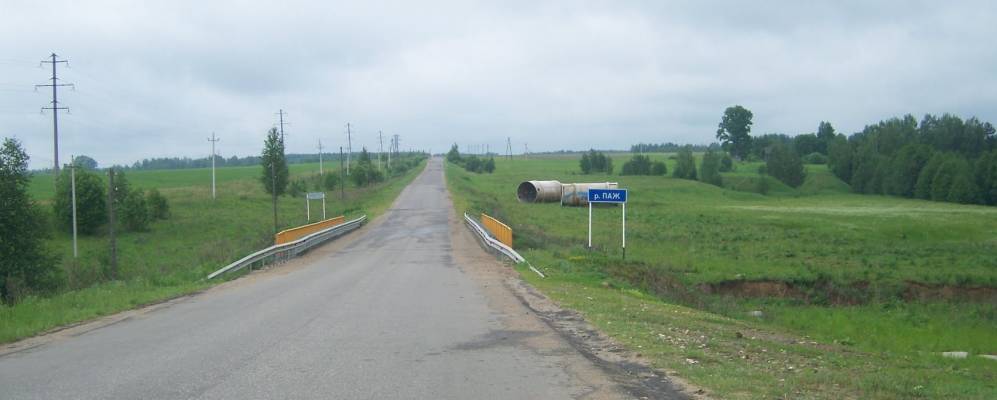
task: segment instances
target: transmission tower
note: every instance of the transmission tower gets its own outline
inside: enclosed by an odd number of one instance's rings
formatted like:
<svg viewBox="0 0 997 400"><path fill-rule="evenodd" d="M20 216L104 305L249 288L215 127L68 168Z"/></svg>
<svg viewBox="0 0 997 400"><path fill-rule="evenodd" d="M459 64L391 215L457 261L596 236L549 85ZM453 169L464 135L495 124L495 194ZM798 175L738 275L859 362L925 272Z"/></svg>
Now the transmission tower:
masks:
<svg viewBox="0 0 997 400"><path fill-rule="evenodd" d="M36 89L39 87L52 87L52 93L51 107L42 107L42 110L52 110L53 114L54 160L54 172L56 177L58 177L59 169L58 129L58 110L68 110L68 108L59 106L57 91L58 87L67 86L75 88L75 85L71 83L64 84L59 82L57 75L57 65L61 63L68 65L68 60L59 60L56 54L52 53L49 60L42 60L41 63L48 63L52 65L52 70L51 83L35 85Z"/></svg>
<svg viewBox="0 0 997 400"><path fill-rule="evenodd" d="M507 160L512 160L512 152L511 137L507 137L507 141L506 156Z"/></svg>

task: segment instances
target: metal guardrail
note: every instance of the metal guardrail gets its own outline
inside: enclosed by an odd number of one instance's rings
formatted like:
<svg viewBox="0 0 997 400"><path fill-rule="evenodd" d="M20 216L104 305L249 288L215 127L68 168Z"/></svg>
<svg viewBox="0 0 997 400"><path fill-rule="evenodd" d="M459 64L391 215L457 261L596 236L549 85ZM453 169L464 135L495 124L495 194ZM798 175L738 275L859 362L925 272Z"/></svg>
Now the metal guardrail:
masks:
<svg viewBox="0 0 997 400"><path fill-rule="evenodd" d="M356 219L313 233L294 241L282 244L278 244L253 253L242 258L208 275L206 279L211 279L227 272L232 272L240 270L257 262L270 257L275 257L281 259L288 259L306 251L311 248L331 239L342 235L358 228L366 221L367 217L365 215Z"/></svg>
<svg viewBox="0 0 997 400"><path fill-rule="evenodd" d="M525 262L531 270L537 274L542 278L546 278L544 274L534 267L516 251L493 237L472 218L466 213L464 213L465 222L482 240L486 245L505 255L517 263Z"/></svg>

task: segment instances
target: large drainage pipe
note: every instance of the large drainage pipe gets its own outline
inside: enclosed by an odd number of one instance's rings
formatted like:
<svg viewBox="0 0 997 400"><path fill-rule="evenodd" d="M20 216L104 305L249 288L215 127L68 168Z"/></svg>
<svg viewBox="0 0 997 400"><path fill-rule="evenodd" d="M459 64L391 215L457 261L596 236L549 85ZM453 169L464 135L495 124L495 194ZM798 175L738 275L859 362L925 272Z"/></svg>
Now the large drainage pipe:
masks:
<svg viewBox="0 0 997 400"><path fill-rule="evenodd" d="M563 184L558 181L525 181L520 184L517 189L517 196L519 201L528 203L561 202L562 206L584 206L588 204L587 198L589 189L608 189L617 188L618 184L614 182L588 183L575 183Z"/></svg>
<svg viewBox="0 0 997 400"><path fill-rule="evenodd" d="M521 202L532 203L539 203L560 201L562 192L562 184L558 181L527 181L522 183L518 186L517 193L517 197Z"/></svg>

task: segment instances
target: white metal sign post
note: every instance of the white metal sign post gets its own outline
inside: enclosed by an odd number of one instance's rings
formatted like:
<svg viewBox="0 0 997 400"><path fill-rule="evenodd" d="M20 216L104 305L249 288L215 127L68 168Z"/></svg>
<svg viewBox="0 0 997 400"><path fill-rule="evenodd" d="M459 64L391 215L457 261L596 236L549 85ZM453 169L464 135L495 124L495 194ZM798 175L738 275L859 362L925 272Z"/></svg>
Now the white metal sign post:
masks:
<svg viewBox="0 0 997 400"><path fill-rule="evenodd" d="M588 194L589 211L588 232L588 246L590 250L592 246L592 211L594 203L609 203L622 204L622 245L623 257L625 260L626 254L626 204L628 197L627 189L589 189Z"/></svg>
<svg viewBox="0 0 997 400"><path fill-rule="evenodd" d="M326 211L325 192L310 192L306 194L306 210L307 220L310 221L310 200L322 200L322 220L326 219Z"/></svg>

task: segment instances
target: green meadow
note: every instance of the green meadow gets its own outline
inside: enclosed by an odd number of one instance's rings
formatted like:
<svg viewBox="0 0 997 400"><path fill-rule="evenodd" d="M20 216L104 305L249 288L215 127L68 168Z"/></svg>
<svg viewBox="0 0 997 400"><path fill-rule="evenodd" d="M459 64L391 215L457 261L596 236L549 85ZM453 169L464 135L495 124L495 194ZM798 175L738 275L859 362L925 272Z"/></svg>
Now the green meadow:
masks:
<svg viewBox="0 0 997 400"><path fill-rule="evenodd" d="M541 280L525 269L523 276L556 300L583 313L594 324L662 368L672 370L722 398L994 398L997 394L997 362L975 356L997 353L997 208L855 194L822 165L809 165L806 183L795 189L757 173L759 163L738 163L734 172L723 174L724 187L660 176L581 175L577 157L559 156L509 161L497 158L495 174L474 174L448 163L446 177L458 211L487 212L513 227L515 248L550 277ZM516 186L524 180L558 180L562 182L617 182L629 191L626 260L621 249L621 207L595 207L592 250L586 248L588 208L561 207L558 203L524 204L516 200ZM940 357L942 351L968 351L969 359L956 360ZM670 172L675 166L668 154L653 154L652 158L666 161ZM630 157L615 153L616 171ZM759 180L766 180L766 194L758 194Z"/></svg>
<svg viewBox="0 0 997 400"><path fill-rule="evenodd" d="M79 236L79 258L73 259L71 235L65 231L56 231L48 241L50 249L61 257L61 265L66 277L64 286L54 295L29 297L12 306L0 305L0 343L16 340L56 327L82 321L201 290L217 282L207 282L202 279L211 272L254 251L273 245L273 216L271 199L258 181L262 170L258 167L217 168L217 199L211 200L210 169L127 171L126 176L133 187L144 189L157 188L169 201L172 216L168 219L153 222L147 232L121 232L116 239L120 280L106 280L109 258L109 248L107 235ZM327 217L345 215L350 218L365 214L372 218L384 212L398 194L422 169L423 163L402 175L368 187L358 188L348 183L343 197L339 189L327 193ZM278 201L279 229L307 224L304 198L281 196ZM35 175L32 180L31 192L46 213L51 214L51 198L54 192L51 175ZM290 164L291 179L318 173L318 164ZM321 218L321 204L312 201L312 223ZM339 169L326 167L326 173L339 173Z"/></svg>

